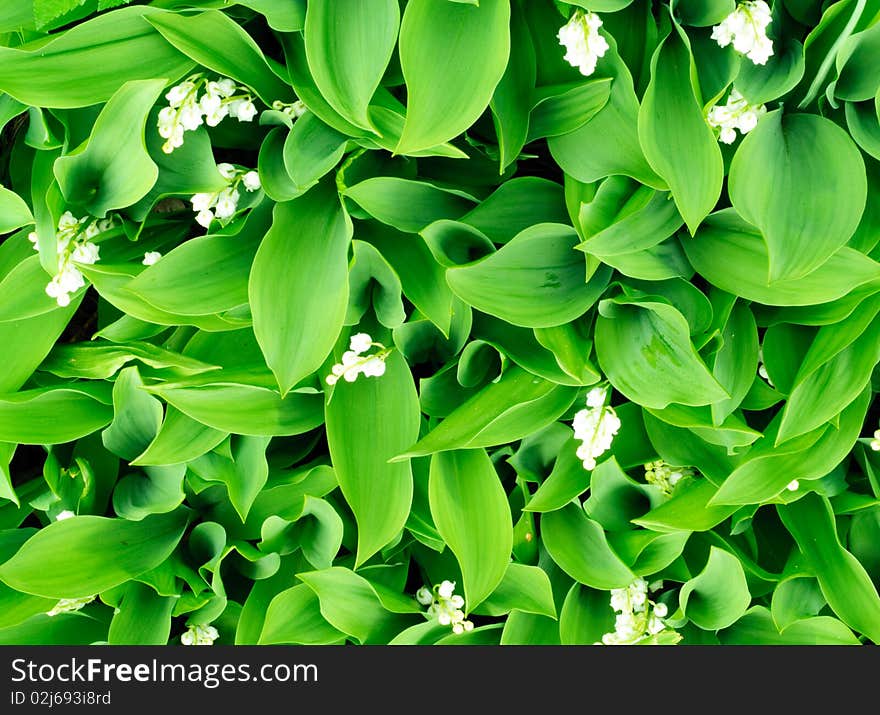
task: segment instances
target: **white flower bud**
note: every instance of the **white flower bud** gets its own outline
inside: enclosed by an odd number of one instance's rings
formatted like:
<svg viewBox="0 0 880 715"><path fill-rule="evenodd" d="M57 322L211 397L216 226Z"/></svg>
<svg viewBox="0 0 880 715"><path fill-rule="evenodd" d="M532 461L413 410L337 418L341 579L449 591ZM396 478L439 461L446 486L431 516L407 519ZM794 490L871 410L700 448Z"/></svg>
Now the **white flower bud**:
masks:
<svg viewBox="0 0 880 715"><path fill-rule="evenodd" d="M258 172L252 170L245 173L242 177L242 183L247 191L252 192L261 189L261 183Z"/></svg>
<svg viewBox="0 0 880 715"><path fill-rule="evenodd" d="M142 264L146 266L151 266L158 262L162 256L161 252L155 251L149 251L145 252Z"/></svg>
<svg viewBox="0 0 880 715"><path fill-rule="evenodd" d="M416 593L416 599L421 605L426 606L430 605L433 601L433 595L428 587L422 586Z"/></svg>
<svg viewBox="0 0 880 715"><path fill-rule="evenodd" d="M446 580L442 581L437 590L438 594L441 598L448 599L452 597L455 589L455 582Z"/></svg>

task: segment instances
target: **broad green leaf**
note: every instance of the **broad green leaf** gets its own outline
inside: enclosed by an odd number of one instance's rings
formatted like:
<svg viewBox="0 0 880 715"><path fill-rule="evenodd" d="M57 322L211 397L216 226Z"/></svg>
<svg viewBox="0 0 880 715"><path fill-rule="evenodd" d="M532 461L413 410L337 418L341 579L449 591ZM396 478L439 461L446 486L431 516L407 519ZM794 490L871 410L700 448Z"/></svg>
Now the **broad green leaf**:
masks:
<svg viewBox="0 0 880 715"><path fill-rule="evenodd" d="M407 154L449 141L467 129L487 107L508 63L510 48L510 0L482 0L479 7L440 0L412 0L405 8L400 30L400 63L407 88L408 100L406 123L395 153Z"/></svg>
<svg viewBox="0 0 880 715"><path fill-rule="evenodd" d="M739 620L730 627L721 631L718 636L724 645L859 645L860 641L855 636L840 620L827 616L821 616L803 619L793 622L780 632L776 627L768 609L762 606L753 606Z"/></svg>
<svg viewBox="0 0 880 715"><path fill-rule="evenodd" d="M767 115L742 142L731 165L729 183L731 201L741 216L761 231L767 244L769 265L768 281L802 278L823 264L844 246L857 227L865 206L867 188L864 163L855 145L845 132L828 119L808 114L783 114L778 110Z"/></svg>
<svg viewBox="0 0 880 715"><path fill-rule="evenodd" d="M524 507L523 511L536 512L545 512L554 511L563 507L586 491L591 485L591 474L585 470L581 459L576 456L577 449L580 445L580 441L571 436L562 446L551 472Z"/></svg>
<svg viewBox="0 0 880 715"><path fill-rule="evenodd" d="M381 80L395 48L400 20L400 10L397 0L368 0L354 4L342 5L332 0L317 0L307 5L304 34L306 56L316 85L331 106L352 123L365 129L373 129L368 114L368 105Z"/></svg>
<svg viewBox="0 0 880 715"><path fill-rule="evenodd" d="M318 186L300 199L279 204L275 207L272 227L257 251L250 274L249 291L255 333L268 365L275 375L283 395L322 364L332 349L341 331L348 301L348 250L351 234L351 223L329 186ZM293 275L309 275L310 281L290 281ZM314 290L315 285L323 286L321 291Z"/></svg>
<svg viewBox="0 0 880 715"><path fill-rule="evenodd" d="M33 617L15 626L0 629L0 645L16 646L29 645L75 645L86 646L106 639L107 631L107 623L80 613L63 613L52 617L42 614Z"/></svg>
<svg viewBox="0 0 880 715"><path fill-rule="evenodd" d="M513 178L501 184L493 193L462 217L461 221L479 230L495 244L506 243L526 229L538 223L567 223L569 219L565 207L564 189L557 183L539 177L524 176Z"/></svg>
<svg viewBox="0 0 880 715"><path fill-rule="evenodd" d="M604 531L600 525L589 518L578 504L572 503L562 509L542 514L540 525L545 547L556 564L577 581L585 585L604 590L628 586L636 577L608 544Z"/></svg>
<svg viewBox="0 0 880 715"><path fill-rule="evenodd" d="M79 598L93 595L119 585L159 565L170 555L183 534L187 517L181 511L165 515L151 516L139 522L93 516L80 516L52 523L30 538L13 557L0 566L0 580L15 589L49 598ZM76 559L69 558L72 553L77 555Z"/></svg>
<svg viewBox="0 0 880 715"><path fill-rule="evenodd" d="M614 550L638 577L647 577L668 567L681 555L690 536L690 532L685 531L661 534L645 530L627 530L609 534L609 542Z"/></svg>
<svg viewBox="0 0 880 715"><path fill-rule="evenodd" d="M683 25L702 27L718 24L736 9L736 0L679 0L675 5L676 12Z"/></svg>
<svg viewBox="0 0 880 715"><path fill-rule="evenodd" d="M113 397L114 417L112 422L102 433L103 444L109 451L127 460L133 459L142 452L151 443L158 433L163 419L163 411L160 401L143 390L144 382L134 366L122 369L113 386Z"/></svg>
<svg viewBox="0 0 880 715"><path fill-rule="evenodd" d="M543 138L563 135L576 130L588 122L605 107L610 97L612 78L599 78L584 83L580 83L559 93L548 94L546 89L541 90L542 97L531 110L527 142Z"/></svg>
<svg viewBox="0 0 880 715"><path fill-rule="evenodd" d="M639 101L633 86L633 79L629 69L618 53L616 39L605 33L610 49L599 62L596 72L613 77L609 100L602 110L580 128L564 135L548 138L548 146L552 156L565 173L582 182L593 182L610 175L625 174L649 186L663 190L667 188L665 182L653 170L646 159L640 144L638 127Z"/></svg>
<svg viewBox="0 0 880 715"><path fill-rule="evenodd" d="M719 198L723 177L723 162L718 143L703 114L700 98L696 95L693 81L695 66L686 34L676 25L654 54L651 63L651 80L646 90L639 113L638 128L641 145L651 166L668 184L676 204L691 234L695 233L701 221L711 212Z"/></svg>
<svg viewBox="0 0 880 715"><path fill-rule="evenodd" d="M479 615L483 614L491 616L505 615L513 610L556 618L556 612L550 580L544 570L538 567L513 562L508 564L503 578L497 587L474 612Z"/></svg>
<svg viewBox="0 0 880 715"><path fill-rule="evenodd" d="M225 484L229 499L243 523L254 501L266 483L269 469L265 452L269 441L268 437L250 436L236 436L231 443L231 459L211 451L189 463L187 467L200 477L209 481L218 481Z"/></svg>
<svg viewBox="0 0 880 715"><path fill-rule="evenodd" d="M502 645L545 646L560 645L558 624L555 619L547 616L519 611L513 611L505 621L500 643Z"/></svg>
<svg viewBox="0 0 880 715"><path fill-rule="evenodd" d="M384 644L403 629L416 623L417 615L389 611L377 593L376 587L363 577L348 569L340 567L334 567L329 569L299 574L299 578L319 597L321 613L329 624L362 644Z"/></svg>
<svg viewBox="0 0 880 715"><path fill-rule="evenodd" d="M182 503L185 497L183 486L186 466L181 464L178 465L157 467L149 466L144 468L143 473L131 473L121 478L113 490L113 508L117 515L127 520L138 521L151 514L163 514L173 511Z"/></svg>
<svg viewBox="0 0 880 715"><path fill-rule="evenodd" d="M297 120L284 142L283 161L289 175L294 184L304 190L308 189L337 165L344 155L348 141L347 137L323 122L309 111Z"/></svg>
<svg viewBox="0 0 880 715"><path fill-rule="evenodd" d="M108 211L132 205L145 196L153 186L158 176L158 168L148 154L144 142L144 134L148 113L165 85L165 81L161 79L126 82L109 100L98 117L85 148L59 158L54 164L54 172L66 201L83 207L88 214L103 218Z"/></svg>
<svg viewBox="0 0 880 715"><path fill-rule="evenodd" d="M289 644L316 645L338 643L345 639L345 634L335 628L327 622L321 612L319 599L314 590L303 582L277 594L269 604L259 641L260 645Z"/></svg>
<svg viewBox="0 0 880 715"><path fill-rule="evenodd" d="M14 192L4 187L0 186L0 234L9 233L21 227L34 223L34 219L28 206L22 198Z"/></svg>
<svg viewBox="0 0 880 715"><path fill-rule="evenodd" d="M646 407L662 409L671 403L687 405L706 405L730 397L709 372L690 340L690 331L686 319L676 308L664 303L617 298L600 301L595 334L597 357L600 365L614 387L630 400Z"/></svg>
<svg viewBox="0 0 880 715"><path fill-rule="evenodd" d="M380 323L393 330L403 324L406 318L406 313L402 298L402 286L399 277L382 255L372 244L354 239L353 244L353 258L349 274L350 295L348 309L345 322L349 325L357 325L371 307Z"/></svg>
<svg viewBox="0 0 880 715"><path fill-rule="evenodd" d="M728 399L711 404L712 420L719 425L737 409L748 392L758 368L758 335L755 319L751 311L744 302L738 300L733 307L721 333L722 344L716 353L712 365L712 373L720 385L732 396Z"/></svg>
<svg viewBox="0 0 880 715"><path fill-rule="evenodd" d="M857 440L872 395L867 389L840 413L839 425L832 424L788 440L779 445L775 439L779 422L772 424L748 454L745 462L731 473L712 500L714 504L750 504L768 500L782 492L792 480L813 479L826 475L844 459Z"/></svg>
<svg viewBox="0 0 880 715"><path fill-rule="evenodd" d="M708 630L716 630L728 627L738 620L746 611L750 604L751 598L742 565L736 556L722 549L712 546L704 569L698 574L683 585L679 594L680 605L686 617L699 627Z"/></svg>
<svg viewBox="0 0 880 715"><path fill-rule="evenodd" d="M510 508L494 467L484 450L456 450L435 453L431 460L429 495L431 513L440 535L455 555L463 575L465 598L465 611L470 612L490 595L502 581L509 563L513 537Z"/></svg>
<svg viewBox="0 0 880 715"><path fill-rule="evenodd" d="M305 433L323 423L323 398L318 392L292 392L283 398L275 391L262 387L240 384L209 384L196 387L179 387L164 385L153 385L148 389L196 421L222 432L258 436L292 435Z"/></svg>
<svg viewBox="0 0 880 715"><path fill-rule="evenodd" d="M592 645L600 641L603 635L614 631L615 612L611 609L607 592L590 588L579 583L574 583L568 592L560 612L559 628L561 645Z"/></svg>
<svg viewBox="0 0 880 715"><path fill-rule="evenodd" d="M738 510L739 506L717 506L709 502L718 490L712 483L705 479L683 480L677 487L669 500L655 507L646 514L634 520L634 523L655 531L708 531L724 521Z"/></svg>
<svg viewBox="0 0 880 715"><path fill-rule="evenodd" d="M346 189L344 195L352 199L374 218L401 231L414 233L420 231L430 224L441 219L457 219L473 208L473 199L463 192L443 189L429 183L394 177L372 177Z"/></svg>
<svg viewBox="0 0 880 715"><path fill-rule="evenodd" d="M653 505L661 501L662 497L656 488L638 483L622 470L616 459L612 456L597 465L590 475L590 495L584 504L584 510L591 519L599 524L608 532L633 529L632 521L648 512Z"/></svg>
<svg viewBox="0 0 880 715"><path fill-rule="evenodd" d="M105 397L100 398L79 389L62 387L34 389L11 394L0 395L0 441L25 444L59 444L75 440L106 426L113 419L113 409Z"/></svg>
<svg viewBox="0 0 880 715"><path fill-rule="evenodd" d="M780 582L774 590L771 603L771 613L774 623L782 630L792 623L802 619L816 616L827 603L815 578L794 576Z"/></svg>
<svg viewBox="0 0 880 715"><path fill-rule="evenodd" d="M16 48L0 47L0 89L23 103L34 106L70 108L87 106L106 101L128 81L147 80L163 77L171 83L182 77L193 67L194 62L169 44L153 29L148 20L167 15L164 11L149 7L135 6L114 11L88 20L50 38L48 43L39 41Z"/></svg>
<svg viewBox="0 0 880 715"><path fill-rule="evenodd" d="M58 309L57 302L45 293L45 287L50 278L40 264L39 255L30 255L13 268L0 282L0 321L10 322L43 315ZM82 293L81 289L75 293L70 301L78 303Z"/></svg>
<svg viewBox="0 0 880 715"><path fill-rule="evenodd" d="M854 556L841 545L837 533L834 515L827 499L814 493L810 493L795 502L777 507L781 519L794 538L801 552L814 572L824 596L833 611L847 625L871 639L875 643L880 642L880 598L875 587L864 568Z"/></svg>
<svg viewBox="0 0 880 715"><path fill-rule="evenodd" d="M253 89L266 105L270 106L274 100L291 101L293 93L289 85L276 74L256 42L234 21L219 10L207 10L195 15L186 15L172 12L147 16L148 22L174 47L200 64L222 75L235 79ZM222 46L222 53L216 50Z"/></svg>
<svg viewBox="0 0 880 715"><path fill-rule="evenodd" d="M529 123L529 111L536 80L536 56L529 30L527 19L520 4L515 2L511 6L511 21L510 25L511 41L509 59L505 70L492 96L490 107L500 150L500 169L502 173L518 157L527 139Z"/></svg>
<svg viewBox="0 0 880 715"><path fill-rule="evenodd" d="M396 537L403 527L410 512L413 487L410 460L392 463L388 460L401 452L418 437L420 419L418 398L409 368L399 351L393 351L386 360L386 373L380 378L361 378L351 383L340 381L333 390L326 408L327 440L341 490L357 521L357 564L361 564Z"/></svg>
<svg viewBox="0 0 880 715"><path fill-rule="evenodd" d="M694 238L682 238L682 244L689 260L697 271L712 284L730 293L767 305L794 306L815 305L832 301L846 295L859 286L880 281L880 266L863 254L847 247L840 248L820 267L803 277L768 282L769 260L766 243L757 229L740 218L734 209L725 209L709 216Z"/></svg>
<svg viewBox="0 0 880 715"><path fill-rule="evenodd" d="M576 393L574 388L559 386L541 379L516 366L511 366L497 382L491 383L455 410L435 428L395 459L403 459L448 450L494 446L519 439L536 431L559 418L573 403Z"/></svg>
<svg viewBox="0 0 880 715"><path fill-rule="evenodd" d="M588 282L584 280L587 269L585 257L574 250L577 243L576 233L570 227L559 224L538 224L523 231L497 252L471 264L448 269L447 281L454 292L473 307L523 327L549 327L563 324L580 317L599 297L607 285L610 275L608 268L599 268Z"/></svg>
<svg viewBox="0 0 880 715"><path fill-rule="evenodd" d="M113 344L101 341L91 343L57 344L40 365L40 370L62 377L72 377L94 379L108 379L129 363L136 361L149 368L158 369L173 368L177 374L194 375L218 369L217 367L162 348L147 342L138 342L132 341L122 345Z"/></svg>
<svg viewBox="0 0 880 715"><path fill-rule="evenodd" d="M132 581L126 586L124 594L110 625L108 636L108 643L114 645L124 645L157 646L167 644L171 628L171 615L177 599L172 597L158 595L152 588L136 581Z"/></svg>
<svg viewBox="0 0 880 715"><path fill-rule="evenodd" d="M202 424L171 406L168 406L160 430L154 439L140 455L129 463L136 465L168 465L186 463L213 449L225 439L228 434Z"/></svg>
<svg viewBox="0 0 880 715"><path fill-rule="evenodd" d="M248 278L263 232L250 231L246 228L237 235L208 235L189 240L162 256L161 260L140 273L128 286L130 290L157 308L172 313L184 313L192 315L212 315L248 302Z"/></svg>

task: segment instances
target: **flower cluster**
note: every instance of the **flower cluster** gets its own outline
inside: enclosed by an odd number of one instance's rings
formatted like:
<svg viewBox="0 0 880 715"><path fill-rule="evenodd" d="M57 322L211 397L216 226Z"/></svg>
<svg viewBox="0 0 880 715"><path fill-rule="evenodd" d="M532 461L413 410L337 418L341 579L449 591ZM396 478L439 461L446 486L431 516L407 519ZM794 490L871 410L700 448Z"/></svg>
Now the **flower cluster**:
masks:
<svg viewBox="0 0 880 715"><path fill-rule="evenodd" d="M465 600L460 596L454 594L455 582L445 580L434 586L433 591L424 586L417 591L416 598L421 605L428 606L426 615L431 618L435 618L443 626L451 625L453 633L460 634L474 629L473 623L465 619L463 609Z"/></svg>
<svg viewBox="0 0 880 715"><path fill-rule="evenodd" d="M227 163L221 163L216 166L219 172L227 182L227 186L219 191L211 193L197 193L190 198L193 209L196 213L196 221L207 229L215 218L222 221L232 218L237 211L240 194L237 187L242 186L249 192L257 191L261 188L261 184L258 173L254 170L242 169Z"/></svg>
<svg viewBox="0 0 880 715"><path fill-rule="evenodd" d="M257 113L252 96L247 88L236 84L232 79L209 80L202 74L195 74L170 89L165 96L169 104L160 111L158 117L158 133L166 140L162 148L165 153L171 153L183 144L185 132L194 130L203 124L216 127L227 115L244 122L251 122Z"/></svg>
<svg viewBox="0 0 880 715"><path fill-rule="evenodd" d="M378 377L384 375L386 367L385 361L391 350L380 343L374 342L368 333L359 333L352 336L350 340L350 349L342 354L341 363L334 364L329 375L325 378L327 383L332 386L336 384L340 377L349 382L354 382L360 373L367 377ZM371 354L364 354L374 347L378 348L378 352Z"/></svg>
<svg viewBox="0 0 880 715"><path fill-rule="evenodd" d="M272 108L277 111L279 111L291 118L296 119L303 115L307 110L306 105L300 100L290 103L285 103L279 100L275 100L272 104Z"/></svg>
<svg viewBox="0 0 880 715"><path fill-rule="evenodd" d="M213 645L213 642L219 637L219 633L215 627L208 625L195 625L189 627L187 631L180 636L182 645Z"/></svg>
<svg viewBox="0 0 880 715"><path fill-rule="evenodd" d="M560 44L566 48L565 60L571 65L578 68L582 75L589 76L594 72L599 58L603 57L609 48L607 41L599 32L602 22L598 15L578 9L571 17L567 24L560 28L557 36Z"/></svg>
<svg viewBox="0 0 880 715"><path fill-rule="evenodd" d="M711 37L723 48L732 42L735 52L746 55L755 65L764 65L773 53L773 44L765 32L772 19L771 11L765 0L749 0L738 4L735 10L718 25L713 27Z"/></svg>
<svg viewBox="0 0 880 715"><path fill-rule="evenodd" d="M57 260L57 271L45 288L47 295L56 300L59 306L64 307L70 304L70 295L85 286L85 279L74 263L91 265L99 261L99 247L90 240L112 226L112 218L98 220L87 216L79 220L68 210L60 217L56 232ZM37 232L31 232L28 237L34 246L34 250L39 250Z"/></svg>
<svg viewBox="0 0 880 715"><path fill-rule="evenodd" d="M667 495L671 494L676 484L685 476L693 476L694 470L689 467L674 467L670 465L663 460L657 460L644 465L646 481L650 484L657 486L663 493Z"/></svg>
<svg viewBox="0 0 880 715"><path fill-rule="evenodd" d="M585 469L590 470L596 468L596 459L608 450L621 425L620 421L613 407L606 405L608 394L607 387L596 387L589 391L586 398L587 409L583 409L577 412L573 419L574 437L582 442L576 453L578 458L582 460Z"/></svg>
<svg viewBox="0 0 880 715"><path fill-rule="evenodd" d="M92 595L84 597L71 599L62 599L49 611L45 614L51 617L64 613L78 611L88 604L95 600L96 596Z"/></svg>
<svg viewBox="0 0 880 715"><path fill-rule="evenodd" d="M735 142L737 129L743 136L756 127L759 119L767 111L765 105L751 105L734 87L731 91L726 105L716 105L709 110L707 120L710 126L719 131L719 140L727 145Z"/></svg>
<svg viewBox="0 0 880 715"><path fill-rule="evenodd" d="M664 620L668 610L665 604L652 601L648 596L649 590L653 592L662 587L662 580L649 585L644 579L638 578L626 588L611 590L610 604L613 610L617 613L614 632L603 634L602 643L606 645L633 645L641 643L657 642L654 637L666 630L670 636L663 642L674 643L680 640L680 636L668 627Z"/></svg>

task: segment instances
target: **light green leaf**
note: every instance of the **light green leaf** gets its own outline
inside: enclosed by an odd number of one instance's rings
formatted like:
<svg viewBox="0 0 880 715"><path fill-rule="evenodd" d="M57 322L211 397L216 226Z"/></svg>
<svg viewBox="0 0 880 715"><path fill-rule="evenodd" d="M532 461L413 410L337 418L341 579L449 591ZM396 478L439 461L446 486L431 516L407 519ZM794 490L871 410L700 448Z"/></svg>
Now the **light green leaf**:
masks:
<svg viewBox="0 0 880 715"><path fill-rule="evenodd" d="M0 186L0 234L9 233L21 227L34 223L34 219L28 206L22 198L14 192L4 187Z"/></svg>
<svg viewBox="0 0 880 715"><path fill-rule="evenodd" d="M75 440L106 426L113 419L113 409L106 397L99 397L79 389L69 388L41 388L10 394L0 395L0 441L25 444L59 444Z"/></svg>
<svg viewBox="0 0 880 715"><path fill-rule="evenodd" d="M508 565L502 580L498 586L474 612L478 615L498 616L507 614L513 610L556 618L556 612L550 580L545 571L538 567L513 562Z"/></svg>
<svg viewBox="0 0 880 715"><path fill-rule="evenodd" d="M334 389L326 408L327 436L330 453L343 495L354 513L358 528L357 565L362 564L377 551L394 539L404 526L410 511L413 487L410 460L392 463L388 460L402 451L418 437L419 421L418 397L409 368L399 351L393 351L386 360L386 373L380 378L361 378L351 383L340 381Z"/></svg>
<svg viewBox="0 0 880 715"><path fill-rule="evenodd" d="M506 496L491 461L484 450L457 450L435 453L431 460L429 495L431 513L440 535L455 555L463 575L466 613L471 611L488 597L502 581L509 563L513 541L512 520Z"/></svg>
<svg viewBox="0 0 880 715"><path fill-rule="evenodd" d="M510 47L510 0L482 0L479 6L451 3L444 0L414 0L405 7L400 32L400 62L408 93L406 124L394 153L408 154L449 141L467 129L487 107L508 63Z"/></svg>
<svg viewBox="0 0 880 715"><path fill-rule="evenodd" d="M688 40L684 32L677 25L653 54L651 65L651 80L646 90L639 114L639 138L646 157L651 166L668 184L676 204L692 235L705 217L711 212L719 198L723 179L723 162L718 143L703 114L700 99L695 93L693 81L695 67Z"/></svg>
<svg viewBox="0 0 880 715"><path fill-rule="evenodd" d="M345 639L345 634L335 628L326 621L321 612L319 597L311 587L303 583L280 592L273 598L269 604L259 641L260 645L287 644L316 645L339 643Z"/></svg>
<svg viewBox="0 0 880 715"><path fill-rule="evenodd" d="M801 278L819 267L844 246L857 227L865 206L867 188L864 162L856 146L845 132L828 119L808 114L783 114L778 110L764 117L742 142L731 164L729 190L732 204L743 218L760 229L768 246L769 281Z"/></svg>
<svg viewBox="0 0 880 715"><path fill-rule="evenodd" d="M103 444L109 451L127 460L133 459L142 452L151 443L158 433L163 419L163 411L160 401L143 390L144 384L136 368L132 366L122 370L113 386L113 395L114 417L112 422L102 433Z"/></svg>
<svg viewBox="0 0 880 715"><path fill-rule="evenodd" d="M151 516L139 522L93 516L80 516L52 523L30 538L13 557L0 566L0 580L17 590L50 598L77 598L91 596L119 585L159 565L169 556L183 535L186 519L182 511L165 515ZM73 552L78 558L69 558Z"/></svg>
<svg viewBox="0 0 880 715"><path fill-rule="evenodd" d="M373 129L368 113L368 105L381 80L395 48L400 20L400 10L397 0L371 0L343 5L333 0L316 0L307 4L304 34L306 56L316 85L330 105L350 122L365 129Z"/></svg>
<svg viewBox="0 0 880 715"><path fill-rule="evenodd" d="M283 395L322 364L332 349L341 331L348 301L348 248L352 230L350 220L339 205L334 191L328 186L318 186L300 199L275 206L273 225L258 249L250 275L249 293L254 322L254 330L267 364L275 375ZM309 275L309 281L289 281L293 275ZM315 285L323 286L321 291L314 290Z"/></svg>
<svg viewBox="0 0 880 715"><path fill-rule="evenodd" d="M166 645L170 636L172 611L177 602L177 598L158 595L151 587L132 580L127 586L110 625L107 642L112 645L126 645L153 646Z"/></svg>
<svg viewBox="0 0 880 715"><path fill-rule="evenodd" d="M730 626L744 614L751 601L751 597L743 568L736 556L712 545L705 568L697 575L683 585L679 594L679 601L685 616L697 626L706 630L716 630Z"/></svg>

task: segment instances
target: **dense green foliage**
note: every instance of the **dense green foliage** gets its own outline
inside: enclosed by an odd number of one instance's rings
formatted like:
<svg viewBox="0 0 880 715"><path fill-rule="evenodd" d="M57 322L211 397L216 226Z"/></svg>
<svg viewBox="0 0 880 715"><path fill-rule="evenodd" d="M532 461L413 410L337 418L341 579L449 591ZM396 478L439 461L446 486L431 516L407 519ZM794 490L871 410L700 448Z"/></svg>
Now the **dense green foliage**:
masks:
<svg viewBox="0 0 880 715"><path fill-rule="evenodd" d="M551 0L37 0L0 3L0 342L0 643L489 644L691 643L695 644L880 644L880 435L875 397L880 381L880 0Z"/></svg>

